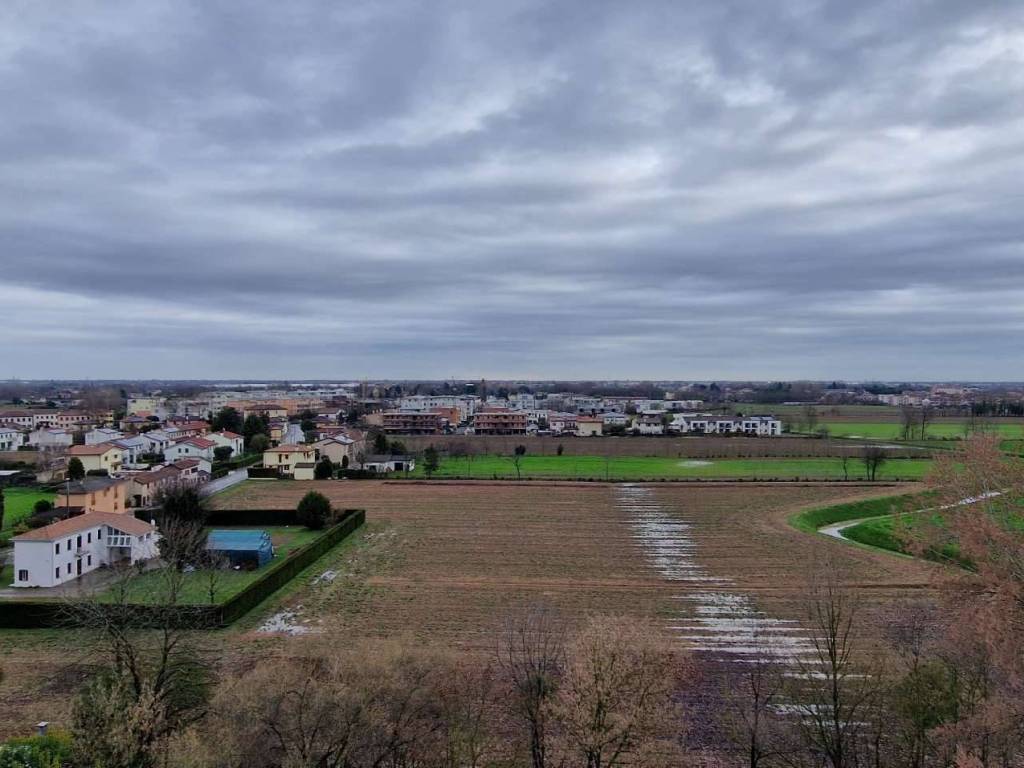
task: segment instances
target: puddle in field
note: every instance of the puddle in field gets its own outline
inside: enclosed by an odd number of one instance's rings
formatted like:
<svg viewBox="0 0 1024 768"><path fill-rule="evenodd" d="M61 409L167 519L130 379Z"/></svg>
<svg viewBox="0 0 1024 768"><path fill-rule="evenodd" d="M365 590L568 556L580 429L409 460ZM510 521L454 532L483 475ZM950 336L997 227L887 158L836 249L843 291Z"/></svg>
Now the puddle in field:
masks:
<svg viewBox="0 0 1024 768"><path fill-rule="evenodd" d="M618 507L628 514L634 539L653 568L666 580L679 584L679 592L673 597L686 605L668 627L692 649L707 652L738 662L768 659L791 663L813 653L814 649L806 630L793 620L772 618L756 608L748 597L727 590L735 583L730 579L711 575L696 559L697 544L692 523L669 512L656 498L650 489L632 485L620 485L618 489Z"/></svg>
<svg viewBox="0 0 1024 768"><path fill-rule="evenodd" d="M308 633L314 631L312 627L299 623L298 617L298 613L295 611L284 610L268 618L257 630L259 633L274 634L284 634L296 636L303 635Z"/></svg>

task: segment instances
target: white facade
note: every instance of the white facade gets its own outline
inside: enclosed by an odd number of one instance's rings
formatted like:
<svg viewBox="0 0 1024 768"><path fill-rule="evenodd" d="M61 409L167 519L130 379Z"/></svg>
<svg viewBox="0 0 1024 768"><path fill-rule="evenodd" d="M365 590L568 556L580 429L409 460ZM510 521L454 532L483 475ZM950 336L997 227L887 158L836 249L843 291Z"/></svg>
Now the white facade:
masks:
<svg viewBox="0 0 1024 768"><path fill-rule="evenodd" d="M142 454L149 452L149 442L140 437L136 436L113 440L113 445L121 449L122 453L122 464L137 464Z"/></svg>
<svg viewBox="0 0 1024 768"><path fill-rule="evenodd" d="M215 446L212 442L204 439L197 441L191 438L187 438L169 446L164 450L164 457L166 462L174 462L181 459L192 458L204 459L208 461L213 461L213 450Z"/></svg>
<svg viewBox="0 0 1024 768"><path fill-rule="evenodd" d="M0 428L0 451L16 451L24 442L24 436L22 432L16 429L4 428Z"/></svg>
<svg viewBox="0 0 1024 768"><path fill-rule="evenodd" d="M109 428L97 428L85 433L85 445L94 445L112 441L125 437L124 433L118 430Z"/></svg>
<svg viewBox="0 0 1024 768"><path fill-rule="evenodd" d="M70 447L73 443L73 436L70 431L63 429L58 429L42 428L29 433L28 444L43 447Z"/></svg>
<svg viewBox="0 0 1024 768"><path fill-rule="evenodd" d="M236 458L242 456L244 452L244 439L242 436L228 432L213 432L203 436L207 439L217 443L217 447L228 447L232 448L232 454L230 458Z"/></svg>
<svg viewBox="0 0 1024 768"><path fill-rule="evenodd" d="M132 563L157 557L159 534L153 525L140 521L129 515L91 513L61 521L14 538L14 581L12 587L52 587L67 583L102 566L119 562Z"/></svg>
<svg viewBox="0 0 1024 768"><path fill-rule="evenodd" d="M449 409L458 409L460 424L468 421L475 412L479 399L471 396L457 395L416 395L402 398L399 404L401 409L419 412L428 412L436 408Z"/></svg>

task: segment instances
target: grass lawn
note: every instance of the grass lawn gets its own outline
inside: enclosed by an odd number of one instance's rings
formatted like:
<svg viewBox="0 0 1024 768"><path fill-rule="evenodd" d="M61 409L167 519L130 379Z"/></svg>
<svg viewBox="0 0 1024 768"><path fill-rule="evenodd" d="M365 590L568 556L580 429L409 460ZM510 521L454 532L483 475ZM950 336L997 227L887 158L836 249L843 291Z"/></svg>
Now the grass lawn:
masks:
<svg viewBox="0 0 1024 768"><path fill-rule="evenodd" d="M523 478L552 479L642 480L648 479L843 479L841 460L833 458L689 459L654 457L624 457L566 456L527 456L522 459L521 469ZM487 455L474 457L471 462L465 458L442 458L435 478L516 478L516 469L510 457ZM929 460L907 459L892 459L885 463L879 473L879 480L906 479L920 479L932 465ZM864 477L863 463L850 462L850 480ZM421 461L411 476L425 477Z"/></svg>
<svg viewBox="0 0 1024 768"><path fill-rule="evenodd" d="M857 437L875 439L898 440L902 434L901 424L897 422L879 422L829 421L821 421L821 426L827 427L833 437ZM964 422L933 423L926 428L928 438L949 439L964 438ZM1017 423L998 423L988 426L995 433L1007 439L1019 439L1024 437L1024 425Z"/></svg>
<svg viewBox="0 0 1024 768"><path fill-rule="evenodd" d="M214 602L222 602L232 597L262 575L268 568L288 557L290 553L323 535L324 531L312 531L300 526L232 526L231 530L265 530L269 532L275 549L274 558L265 566L254 571L232 570L217 571L215 586ZM149 571L133 578L129 584L129 596L133 602L144 603L153 602L163 595L163 579L160 571ZM210 604L210 571L195 571L185 575L181 602L188 604Z"/></svg>
<svg viewBox="0 0 1024 768"><path fill-rule="evenodd" d="M13 527L32 514L34 505L39 500L55 501L55 494L28 488L6 488L4 492L5 511L2 530L0 534L0 541L6 543L11 537Z"/></svg>

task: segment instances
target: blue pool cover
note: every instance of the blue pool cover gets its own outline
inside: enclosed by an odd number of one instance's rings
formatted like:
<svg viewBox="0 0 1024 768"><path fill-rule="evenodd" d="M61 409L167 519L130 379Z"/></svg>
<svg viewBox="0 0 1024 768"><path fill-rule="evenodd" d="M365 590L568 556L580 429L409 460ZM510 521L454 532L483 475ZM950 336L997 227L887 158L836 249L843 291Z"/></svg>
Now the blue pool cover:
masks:
<svg viewBox="0 0 1024 768"><path fill-rule="evenodd" d="M268 563L273 557L273 547L269 533L264 530L238 530L214 529L209 532L206 546L207 550L221 553L228 558L232 565L237 565L244 561L256 560L260 567Z"/></svg>

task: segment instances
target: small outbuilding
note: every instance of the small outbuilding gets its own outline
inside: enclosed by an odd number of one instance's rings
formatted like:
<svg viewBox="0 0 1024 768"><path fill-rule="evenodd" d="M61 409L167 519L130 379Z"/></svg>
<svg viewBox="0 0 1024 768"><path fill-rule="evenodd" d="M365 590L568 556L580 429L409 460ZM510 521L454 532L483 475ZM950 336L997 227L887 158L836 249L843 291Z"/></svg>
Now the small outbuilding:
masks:
<svg viewBox="0 0 1024 768"><path fill-rule="evenodd" d="M269 533L264 530L240 530L214 529L209 532L205 550L222 556L233 567L237 566L255 568L262 567L271 561L275 554Z"/></svg>

